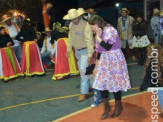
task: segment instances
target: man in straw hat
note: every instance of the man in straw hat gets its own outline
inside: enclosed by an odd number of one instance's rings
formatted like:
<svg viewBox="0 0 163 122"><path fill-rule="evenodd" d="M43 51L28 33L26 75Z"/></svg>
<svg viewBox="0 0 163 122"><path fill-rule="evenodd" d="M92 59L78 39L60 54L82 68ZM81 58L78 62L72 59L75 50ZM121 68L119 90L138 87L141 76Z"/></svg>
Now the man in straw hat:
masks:
<svg viewBox="0 0 163 122"><path fill-rule="evenodd" d="M42 62L46 64L47 67L50 67L52 64L50 60L47 58L50 58L48 57L53 58L54 52L55 54L54 46L50 43L51 39L51 33L52 29L51 31L49 27L46 27L45 30L46 37L44 38L43 45L41 50L41 54Z"/></svg>
<svg viewBox="0 0 163 122"><path fill-rule="evenodd" d="M161 42L161 36L160 27L160 22L159 24L160 20L159 14L161 12L156 8L154 9L153 10L153 17L151 19L151 25L152 29L155 42L155 43L160 44Z"/></svg>
<svg viewBox="0 0 163 122"><path fill-rule="evenodd" d="M81 80L81 85L80 83L81 89L81 95L78 100L79 102L85 100L89 90L89 77L90 76L86 75L85 76L86 68L91 61L93 53L94 53L93 35L91 28L88 22L82 19L82 17L81 17L85 12L83 8L79 8L78 10L74 9L70 9L67 14L62 18L65 20L71 20L71 22L69 26L68 46L67 47L67 54L68 56L73 46L75 49L75 51L78 62L78 67L80 72Z"/></svg>
<svg viewBox="0 0 163 122"><path fill-rule="evenodd" d="M20 41L16 40L15 38L20 31L20 30L17 24L11 21L11 17L8 15L6 14L2 16L2 23L4 23L6 31L6 32L13 40L14 44L13 49L15 53L19 63L21 62L21 48Z"/></svg>
<svg viewBox="0 0 163 122"><path fill-rule="evenodd" d="M121 47L124 54L126 57L126 48L127 42L128 42L130 50L131 50L132 56L132 60L136 60L135 55L134 47L132 45L132 40L133 36L132 31L132 26L135 19L131 16L127 15L129 14L129 10L126 8L122 8L120 11L120 12L122 15L122 16L118 18L117 30L118 30L120 36L121 42Z"/></svg>

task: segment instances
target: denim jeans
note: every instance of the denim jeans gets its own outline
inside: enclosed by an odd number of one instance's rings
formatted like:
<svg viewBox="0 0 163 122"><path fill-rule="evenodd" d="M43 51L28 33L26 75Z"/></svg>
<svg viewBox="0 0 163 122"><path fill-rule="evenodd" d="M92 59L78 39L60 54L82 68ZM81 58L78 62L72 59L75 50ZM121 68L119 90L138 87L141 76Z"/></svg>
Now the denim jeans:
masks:
<svg viewBox="0 0 163 122"><path fill-rule="evenodd" d="M158 94L158 100L161 107L162 113L163 111L163 90L158 90L157 96Z"/></svg>
<svg viewBox="0 0 163 122"><path fill-rule="evenodd" d="M44 52L41 56L43 64L44 63L48 66L49 66L51 65L51 61L47 59L50 55L51 53L47 51L48 52Z"/></svg>
<svg viewBox="0 0 163 122"><path fill-rule="evenodd" d="M154 30L153 33L154 38L154 42L157 44L161 44L161 34L160 30Z"/></svg>
<svg viewBox="0 0 163 122"><path fill-rule="evenodd" d="M89 76L87 75L85 75L86 69L88 65L87 58L88 60L88 49L84 49L79 51L77 50L75 50L75 53L77 60L78 67L80 72L81 80L80 84L81 94L87 94L89 90L89 85L90 87L89 82Z"/></svg>
<svg viewBox="0 0 163 122"><path fill-rule="evenodd" d="M21 63L21 57L22 49L21 45L17 45L19 46L14 46L12 47L14 52L15 52L15 54L19 63Z"/></svg>
<svg viewBox="0 0 163 122"><path fill-rule="evenodd" d="M100 90L94 89L93 88L94 91L93 104L96 106L99 104L102 99L101 96Z"/></svg>

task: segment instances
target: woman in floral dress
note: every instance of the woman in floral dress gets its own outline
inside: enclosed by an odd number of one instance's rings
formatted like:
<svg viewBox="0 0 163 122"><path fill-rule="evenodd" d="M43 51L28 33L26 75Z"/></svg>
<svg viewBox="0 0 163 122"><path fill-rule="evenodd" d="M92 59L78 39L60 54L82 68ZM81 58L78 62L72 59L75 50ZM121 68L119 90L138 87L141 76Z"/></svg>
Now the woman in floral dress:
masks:
<svg viewBox="0 0 163 122"><path fill-rule="evenodd" d="M90 18L89 22L92 28L92 29L96 34L96 50L98 54L97 55L97 59L95 68L93 72L95 76L95 80L93 86L93 88L100 90L104 105L104 112L102 116L101 115L101 119L105 119L108 115L108 114L111 110L107 100L108 96L108 93L111 92L114 94L115 102L115 110L113 114L110 116L113 118L119 116L122 110L121 95L121 91L127 91L127 89L131 88L129 79L127 66L124 55L123 54L120 48L120 39L117 30L112 26L105 22L100 16L96 15L95 15Z"/></svg>

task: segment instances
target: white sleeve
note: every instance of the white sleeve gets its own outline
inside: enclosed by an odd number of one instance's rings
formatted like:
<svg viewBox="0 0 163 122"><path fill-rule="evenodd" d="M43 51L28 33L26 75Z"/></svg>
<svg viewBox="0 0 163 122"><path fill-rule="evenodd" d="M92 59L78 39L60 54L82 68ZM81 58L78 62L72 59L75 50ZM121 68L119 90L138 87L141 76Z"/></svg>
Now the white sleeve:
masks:
<svg viewBox="0 0 163 122"><path fill-rule="evenodd" d="M52 49L51 54L55 54L56 53L57 45L57 41L54 40L54 49Z"/></svg>
<svg viewBox="0 0 163 122"><path fill-rule="evenodd" d="M41 51L41 53L44 53L45 51L45 41L44 39L43 45Z"/></svg>

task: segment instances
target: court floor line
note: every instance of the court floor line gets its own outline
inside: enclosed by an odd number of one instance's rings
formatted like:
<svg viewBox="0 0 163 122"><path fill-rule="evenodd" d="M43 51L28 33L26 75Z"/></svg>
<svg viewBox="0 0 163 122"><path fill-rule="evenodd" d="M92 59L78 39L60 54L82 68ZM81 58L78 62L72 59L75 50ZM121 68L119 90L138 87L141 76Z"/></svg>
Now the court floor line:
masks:
<svg viewBox="0 0 163 122"><path fill-rule="evenodd" d="M137 65L137 63L131 63L126 65L130 66L133 65Z"/></svg>
<svg viewBox="0 0 163 122"><path fill-rule="evenodd" d="M0 112L1 111L5 110L19 107L23 106L27 106L28 105L40 103L50 101L62 99L76 97L82 95L80 94L73 94L75 95L71 95L58 97L51 98L40 100L29 102L20 104L8 106L6 107L0 108ZM138 87L133 87L135 88L128 89L131 90L138 90ZM92 94L94 93L89 93Z"/></svg>
<svg viewBox="0 0 163 122"><path fill-rule="evenodd" d="M73 116L86 111L92 109L91 107L86 107L88 108L85 108L76 112L73 113L60 118L52 121L53 122L59 122ZM148 92L146 90L145 92L137 93L129 95L122 97L122 99L131 97L139 95L146 93ZM109 100L109 102L113 102L116 100L113 99L111 100Z"/></svg>

